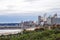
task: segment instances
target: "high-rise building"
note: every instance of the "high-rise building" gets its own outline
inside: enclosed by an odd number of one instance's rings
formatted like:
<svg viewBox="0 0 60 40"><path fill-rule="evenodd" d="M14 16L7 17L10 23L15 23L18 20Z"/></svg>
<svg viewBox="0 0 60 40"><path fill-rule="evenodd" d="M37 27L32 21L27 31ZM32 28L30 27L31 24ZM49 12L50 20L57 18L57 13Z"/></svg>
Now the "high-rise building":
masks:
<svg viewBox="0 0 60 40"><path fill-rule="evenodd" d="M48 17L47 20L47 24L50 25L60 25L60 18L56 16L58 15L56 14L55 13L53 17Z"/></svg>
<svg viewBox="0 0 60 40"><path fill-rule="evenodd" d="M49 17L47 19L47 24L50 25L52 24L52 20L51 19L53 18Z"/></svg>
<svg viewBox="0 0 60 40"><path fill-rule="evenodd" d="M41 23L41 16L38 16L38 25L42 24Z"/></svg>
<svg viewBox="0 0 60 40"><path fill-rule="evenodd" d="M60 18L53 18L51 19L52 25L57 24L55 25L60 25Z"/></svg>

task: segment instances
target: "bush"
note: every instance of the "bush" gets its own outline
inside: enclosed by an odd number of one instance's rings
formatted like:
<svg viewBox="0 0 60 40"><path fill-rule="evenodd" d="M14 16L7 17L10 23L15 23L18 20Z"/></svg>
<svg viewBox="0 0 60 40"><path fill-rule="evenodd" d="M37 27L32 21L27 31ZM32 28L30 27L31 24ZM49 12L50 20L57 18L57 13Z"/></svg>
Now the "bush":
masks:
<svg viewBox="0 0 60 40"><path fill-rule="evenodd" d="M40 29L36 28L35 31L44 31L44 28L38 28Z"/></svg>
<svg viewBox="0 0 60 40"><path fill-rule="evenodd" d="M42 29L37 29L34 31L26 31L26 30L22 33L24 34L17 33L19 34L12 35L8 35L7 37L3 35L1 37L0 35L0 40L59 40L60 38L60 30L55 30L57 29L51 30L45 30L41 28ZM16 36L17 35L19 36ZM10 36L10 37L9 38L9 36ZM2 39L2 37L3 37L3 38Z"/></svg>

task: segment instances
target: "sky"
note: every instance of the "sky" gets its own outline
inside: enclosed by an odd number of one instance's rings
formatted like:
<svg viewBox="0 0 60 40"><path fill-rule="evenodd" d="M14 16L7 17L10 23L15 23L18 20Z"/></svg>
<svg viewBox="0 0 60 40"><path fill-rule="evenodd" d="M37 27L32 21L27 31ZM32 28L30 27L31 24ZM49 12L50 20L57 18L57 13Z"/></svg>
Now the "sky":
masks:
<svg viewBox="0 0 60 40"><path fill-rule="evenodd" d="M23 21L26 20L37 20L37 16L39 15L43 15L44 13L49 12L51 12L52 9L55 11L60 10L60 0L0 0L0 22L19 22L23 20ZM58 10L56 10L56 9L57 9ZM47 14L48 14L49 13L47 13ZM50 13L50 14L51 14L52 13Z"/></svg>

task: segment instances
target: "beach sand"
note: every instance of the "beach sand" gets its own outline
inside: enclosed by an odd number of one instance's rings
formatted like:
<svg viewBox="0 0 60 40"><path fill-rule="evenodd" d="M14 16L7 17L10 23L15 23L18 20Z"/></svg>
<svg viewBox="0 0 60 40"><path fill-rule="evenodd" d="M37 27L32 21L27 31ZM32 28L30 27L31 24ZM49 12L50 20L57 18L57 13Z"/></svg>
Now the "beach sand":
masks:
<svg viewBox="0 0 60 40"><path fill-rule="evenodd" d="M4 35L15 34L19 33L23 31L22 29L4 29L0 30L0 35Z"/></svg>

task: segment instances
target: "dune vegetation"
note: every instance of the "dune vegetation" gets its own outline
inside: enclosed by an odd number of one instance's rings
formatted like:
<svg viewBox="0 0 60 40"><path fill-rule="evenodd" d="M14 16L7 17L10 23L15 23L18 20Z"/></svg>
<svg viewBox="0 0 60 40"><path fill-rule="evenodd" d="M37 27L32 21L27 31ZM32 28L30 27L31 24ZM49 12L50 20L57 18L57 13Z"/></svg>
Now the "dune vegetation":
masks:
<svg viewBox="0 0 60 40"><path fill-rule="evenodd" d="M14 34L6 35L2 35L0 36L0 40L60 40L60 29L56 28L55 29L51 29L51 30L46 29L42 30L44 29L38 29L40 30L36 29L35 31L28 31L24 30L22 33Z"/></svg>

